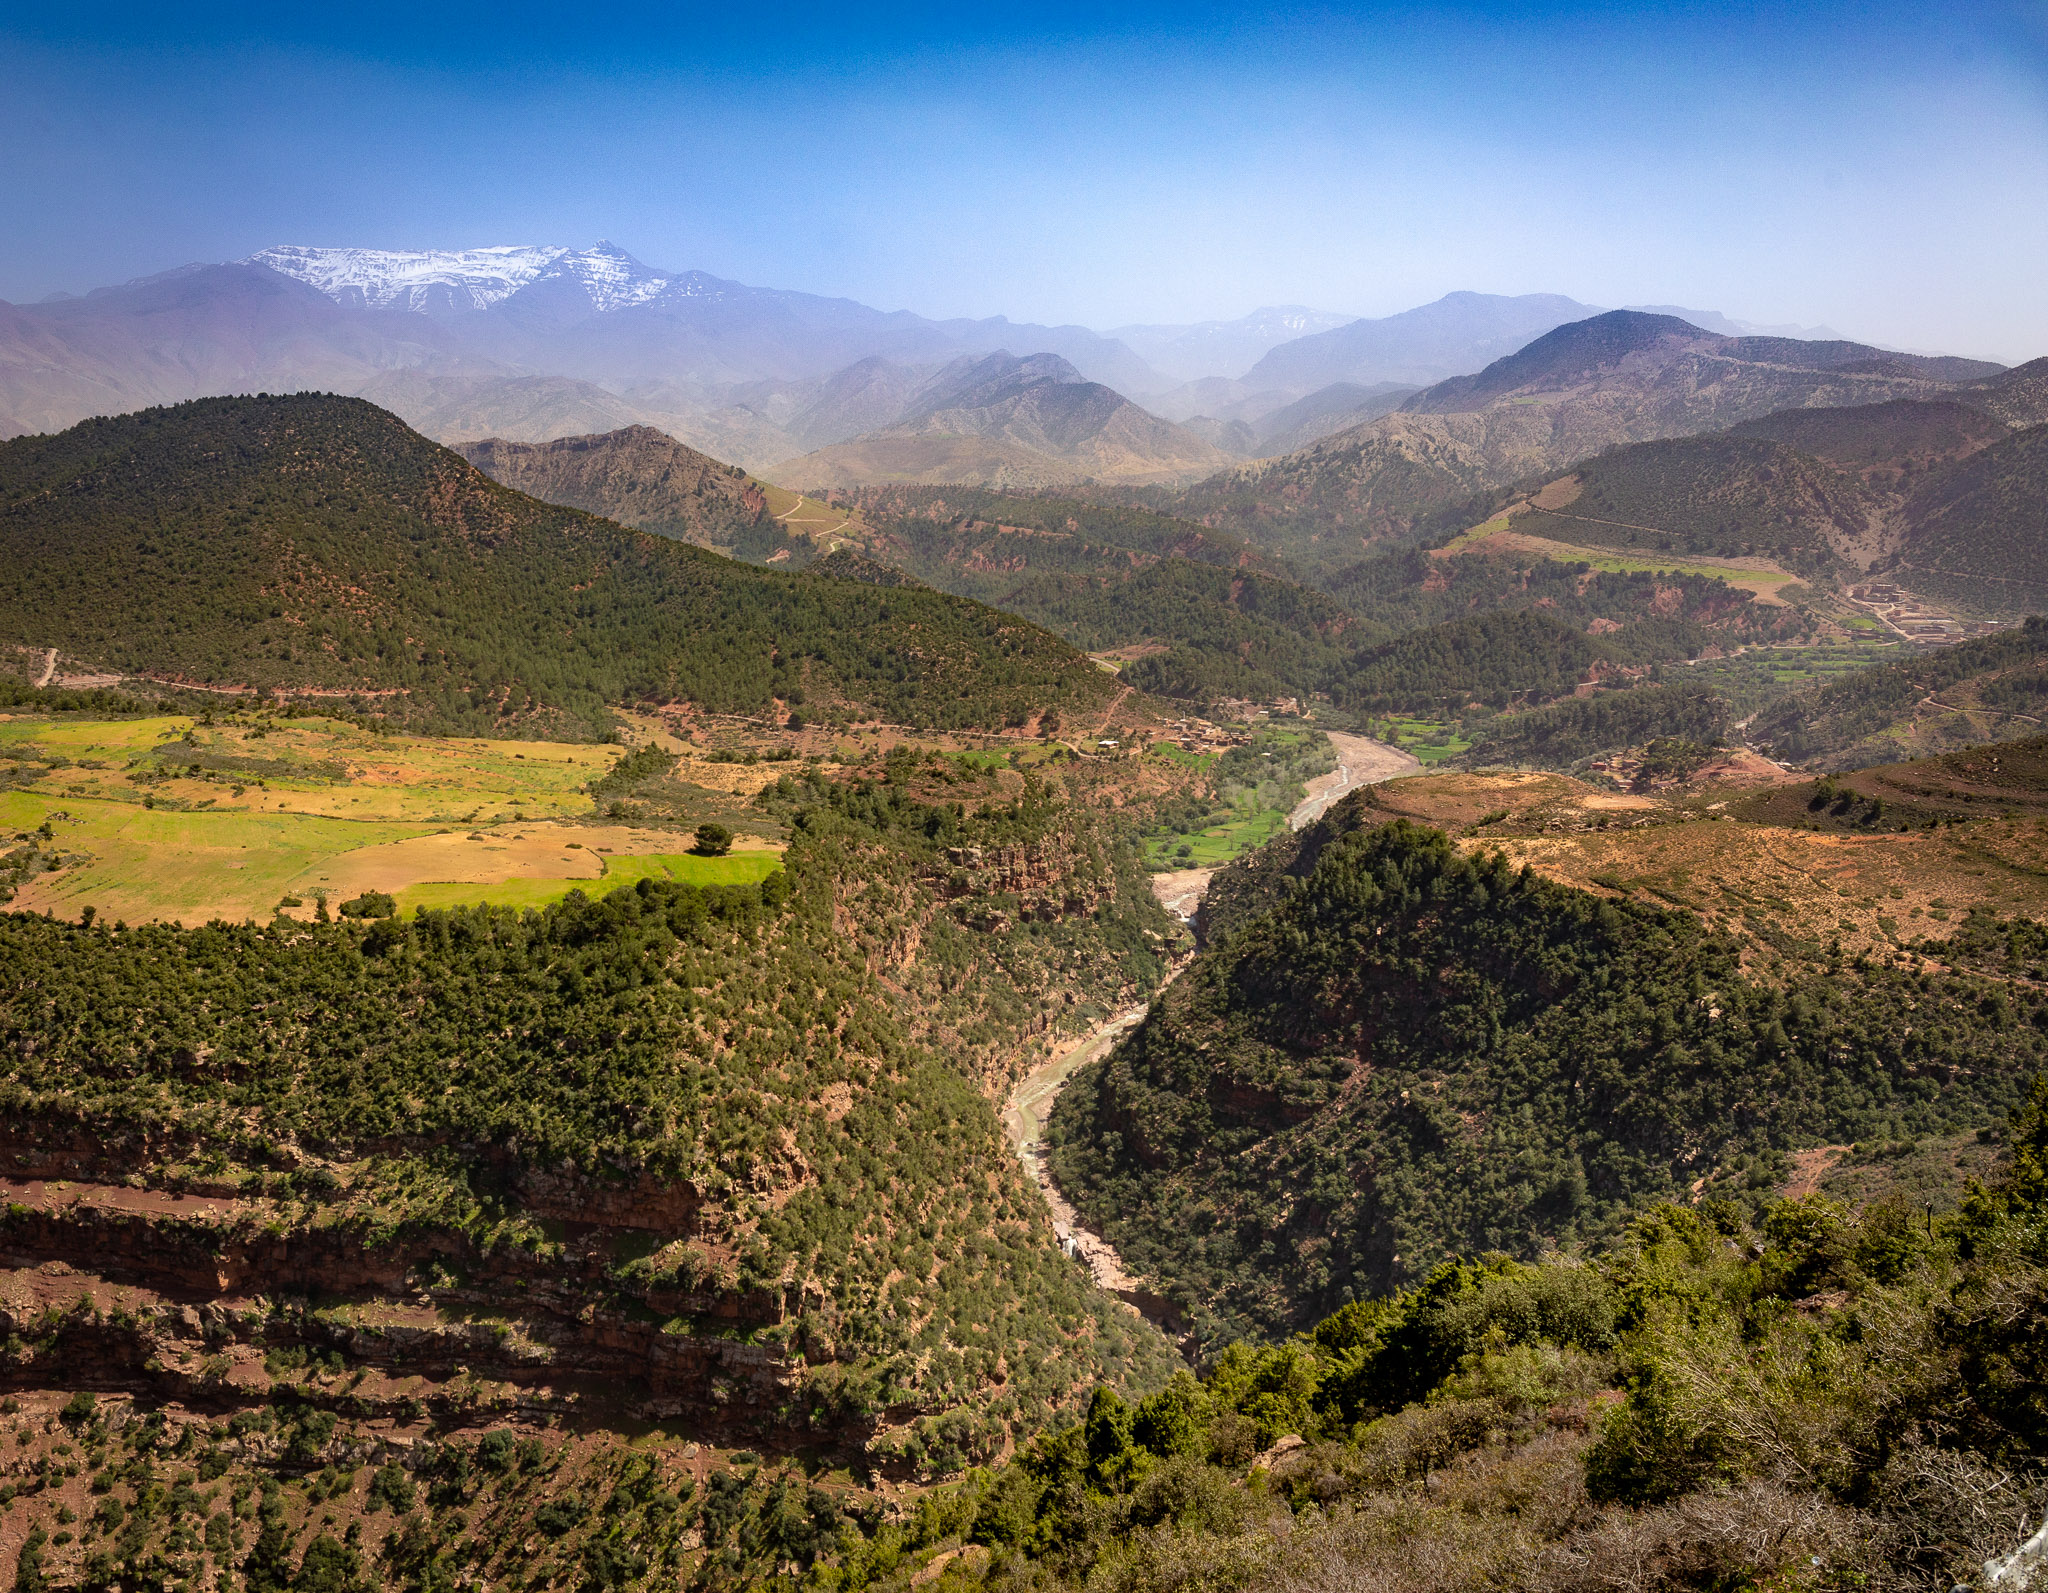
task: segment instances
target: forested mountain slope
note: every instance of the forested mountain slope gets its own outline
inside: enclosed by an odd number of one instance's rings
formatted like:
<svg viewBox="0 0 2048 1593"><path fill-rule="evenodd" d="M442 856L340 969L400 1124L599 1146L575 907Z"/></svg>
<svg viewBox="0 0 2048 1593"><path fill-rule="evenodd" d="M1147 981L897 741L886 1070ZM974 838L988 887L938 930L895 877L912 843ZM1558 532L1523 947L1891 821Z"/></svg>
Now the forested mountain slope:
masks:
<svg viewBox="0 0 2048 1593"><path fill-rule="evenodd" d="M1783 444L1874 484L1891 485L1911 475L1968 455L2005 437L2012 428L1976 404L1982 396L1972 392L1967 398L1906 400L1842 408L1788 409L1730 427L1730 436L1763 438Z"/></svg>
<svg viewBox="0 0 2048 1593"><path fill-rule="evenodd" d="M1885 505L1861 483L1781 442L1719 434L1702 436L1643 443L1597 455L1533 497L1517 527L1578 546L1612 546L1728 557L1763 556L1811 577L1854 568L1845 556L1883 542L1879 524Z"/></svg>
<svg viewBox="0 0 2048 1593"><path fill-rule="evenodd" d="M705 547L729 548L740 533L768 518L767 500L760 487L741 471L686 446L650 427L637 426L602 434L565 438L546 443L523 443L494 438L458 445L456 451L497 482L544 501L574 508L639 529Z"/></svg>
<svg viewBox="0 0 2048 1593"><path fill-rule="evenodd" d="M876 717L917 725L999 725L1106 701L1114 688L1068 646L1035 627L937 591L896 592L764 571L513 492L361 400L306 396L203 400L0 444L0 639L94 668L208 685L352 695L410 723L603 726L611 703L688 700L709 711L761 714L798 689Z"/></svg>
<svg viewBox="0 0 2048 1593"><path fill-rule="evenodd" d="M1552 558L1492 542L1481 542L1454 557L1410 547L1389 548L1327 575L1321 585L1349 610L1365 620L1400 629L1464 618L1486 611L1533 609L1578 628L1610 633L1615 625L1656 624L1670 627L1675 638L1691 627L1737 644L1794 641L1809 633L1812 619L1789 606L1758 603L1750 593L1710 574L1595 570L1578 560Z"/></svg>
<svg viewBox="0 0 2048 1593"><path fill-rule="evenodd" d="M1710 1168L1767 1148L1853 1139L1894 1118L1925 1132L1984 1123L2019 1100L2036 1061L2031 1028L1969 1022L1934 1030L1905 1016L1922 994L1908 977L1876 967L1763 987L1741 974L1732 945L1693 916L1569 889L1401 822L1371 828L1362 794L1238 868L1252 876L1221 934L1108 1060L1076 1077L1052 1118L1053 1165L1080 1208L1139 1270L1217 1330L1296 1327L1338 1304L1420 1278L1443 1257L1492 1249L1527 1255L1614 1229L1648 1202L1676 1197Z"/></svg>
<svg viewBox="0 0 2048 1593"><path fill-rule="evenodd" d="M655 881L526 913L481 907L364 922L171 927L0 915L0 1033L14 1062L0 1086L0 1149L9 1182L0 1320L35 1337L33 1372L8 1349L10 1389L95 1387L244 1417L234 1436L268 1428L255 1412L327 1410L302 1449L316 1467L357 1443L333 1418L438 1432L561 1419L585 1433L665 1420L712 1444L831 1453L835 1464L911 1477L991 1459L1106 1379L1140 1391L1163 1380L1171 1351L1060 1254L985 1096L1052 1023L1083 1022L1157 983L1168 928L1128 843L1077 791L898 756L881 779L785 781L764 800L791 834L785 868L759 885L701 889ZM18 1285L59 1257L67 1287L123 1303L116 1314L28 1323ZM320 1386L329 1365L353 1374L338 1406Z"/></svg>
<svg viewBox="0 0 2048 1593"><path fill-rule="evenodd" d="M1442 559L1411 549L1390 550L1325 578L1326 593L1289 579L1286 564L1226 535L1144 510L959 488L870 489L843 501L859 505L862 551L943 590L980 599L1044 625L1077 645L1123 656L1122 680L1165 697L1196 702L1321 694L1350 709L1431 713L1473 701L1524 706L1559 695L1596 676L1746 643L1798 639L1811 621L1792 606L1758 604L1749 594L1705 576L1607 572L1509 551ZM812 542L769 526L742 539L745 556L812 554Z"/></svg>
<svg viewBox="0 0 2048 1593"><path fill-rule="evenodd" d="M2048 423L2021 430L1923 478L1906 503L1907 541L1895 573L1900 581L1937 599L2007 616L2048 608Z"/></svg>
<svg viewBox="0 0 2048 1593"><path fill-rule="evenodd" d="M862 549L936 588L973 598L1034 621L1084 649L1128 655L1120 678L1141 689L1184 701L1302 697L1326 688L1333 668L1355 647L1386 634L1378 627L1362 625L1336 601L1286 578L1285 566L1227 536L1140 510L1099 507L1056 497L1028 497L946 487L869 489L853 499L867 528ZM767 541L756 535L743 545L754 555Z"/></svg>
<svg viewBox="0 0 2048 1593"><path fill-rule="evenodd" d="M1668 743L1673 754L1704 764L1708 750L1723 745L1730 737L1732 716L1726 699L1702 685L1680 681L1571 697L1521 713L1499 716L1482 724L1464 761L1472 765L1563 770L1598 754Z"/></svg>
<svg viewBox="0 0 2048 1593"><path fill-rule="evenodd" d="M1978 405L2008 425L2016 428L2048 423L2048 357L2042 357L1973 382L1962 396L1970 403Z"/></svg>

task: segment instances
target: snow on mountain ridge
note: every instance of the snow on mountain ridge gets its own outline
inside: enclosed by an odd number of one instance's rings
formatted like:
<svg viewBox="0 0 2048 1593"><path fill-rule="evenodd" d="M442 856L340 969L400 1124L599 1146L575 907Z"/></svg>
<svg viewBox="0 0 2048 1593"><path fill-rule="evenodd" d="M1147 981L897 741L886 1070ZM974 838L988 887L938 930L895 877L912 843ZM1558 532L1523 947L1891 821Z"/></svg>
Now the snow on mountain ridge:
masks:
<svg viewBox="0 0 2048 1593"><path fill-rule="evenodd" d="M669 289L679 280L653 271L607 240L585 251L556 246L513 245L464 250L397 251L360 248L281 245L260 251L247 260L309 284L339 303L414 311L483 310L527 287L555 277L577 282L600 313L648 301Z"/></svg>

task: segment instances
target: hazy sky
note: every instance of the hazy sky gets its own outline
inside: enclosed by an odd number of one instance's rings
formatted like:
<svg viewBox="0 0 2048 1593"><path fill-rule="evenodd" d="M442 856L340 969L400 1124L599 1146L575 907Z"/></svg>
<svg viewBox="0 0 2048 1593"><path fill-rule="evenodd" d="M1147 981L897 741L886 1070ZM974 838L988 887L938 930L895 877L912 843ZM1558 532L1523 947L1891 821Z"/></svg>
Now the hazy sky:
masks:
<svg viewBox="0 0 2048 1593"><path fill-rule="evenodd" d="M272 4L15 8L0 19L0 297L23 301L284 242L420 247L612 239L649 262L923 311L1096 325L1233 316L1270 302L1382 315L1457 289L1564 292L1595 304L1674 303L1765 322L1821 323L1890 344L2015 360L2048 353L2048 9L2039 0L1900 6L1539 5L1294 9L1168 6L849 8L673 4L282 7Z"/></svg>

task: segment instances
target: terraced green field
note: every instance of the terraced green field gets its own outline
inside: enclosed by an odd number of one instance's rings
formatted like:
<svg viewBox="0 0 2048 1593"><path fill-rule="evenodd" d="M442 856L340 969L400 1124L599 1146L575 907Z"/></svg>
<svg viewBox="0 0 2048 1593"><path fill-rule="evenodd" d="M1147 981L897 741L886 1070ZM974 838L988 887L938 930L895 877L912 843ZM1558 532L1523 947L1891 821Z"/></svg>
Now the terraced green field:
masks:
<svg viewBox="0 0 2048 1593"><path fill-rule="evenodd" d="M0 718L0 897L8 908L77 918L87 906L108 920L201 922L315 915L322 897L335 905L368 889L391 893L404 911L490 901L518 907L545 905L579 889L600 893L650 877L705 884L755 882L780 865L778 851L754 849L715 859L691 854L689 828L650 822L600 823L589 787L620 757L620 747L388 735L339 721L232 713L213 723L176 715L136 719Z"/></svg>
<svg viewBox="0 0 2048 1593"><path fill-rule="evenodd" d="M1444 762L1470 749L1472 739L1460 735L1458 723L1402 718L1388 722L1383 739L1409 753L1426 766Z"/></svg>

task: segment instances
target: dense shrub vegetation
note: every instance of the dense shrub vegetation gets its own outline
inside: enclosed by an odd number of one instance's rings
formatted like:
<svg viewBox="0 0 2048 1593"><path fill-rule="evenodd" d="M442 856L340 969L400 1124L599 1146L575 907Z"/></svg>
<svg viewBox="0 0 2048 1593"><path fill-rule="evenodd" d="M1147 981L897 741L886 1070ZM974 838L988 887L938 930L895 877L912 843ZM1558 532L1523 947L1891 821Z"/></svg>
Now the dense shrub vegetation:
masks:
<svg viewBox="0 0 2048 1593"><path fill-rule="evenodd" d="M1469 762L1562 769L1602 752L1638 746L1663 738L1703 744L1718 744L1729 732L1730 718L1726 702L1712 691L1683 685L1659 685L1568 699L1530 712L1496 718L1481 725Z"/></svg>
<svg viewBox="0 0 2048 1593"><path fill-rule="evenodd" d="M901 744L890 752L881 779L834 783L812 769L780 777L756 798L762 810L782 817L805 844L832 846L840 928L854 935L865 960L904 998L899 1012L912 1033L997 1090L1034 1054L1025 1040L1075 1028L1150 993L1164 976L1169 923L1153 897L1129 834L1091 796L1088 771L1067 761L1063 777L1029 774L1011 796L1002 796L997 771L973 756L950 757Z"/></svg>
<svg viewBox="0 0 2048 1593"><path fill-rule="evenodd" d="M0 443L0 638L122 671L204 683L359 693L363 704L412 723L476 730L540 723L601 734L610 703L687 700L711 712L758 714L799 692L902 724L993 727L1024 723L1033 711L1105 702L1113 687L1061 642L1031 625L938 592L882 589L765 571L516 494L361 400L302 396L207 400L84 423L62 434Z"/></svg>
<svg viewBox="0 0 2048 1593"><path fill-rule="evenodd" d="M1224 917L1220 939L1159 1001L1143 1026L1063 1094L1051 1124L1053 1166L1076 1202L1131 1262L1160 1280L1211 1336L1295 1327L1349 1298L1382 1294L1460 1252L1497 1249L1521 1255L1614 1232L1644 1205L1688 1191L1758 1190L1787 1146L1975 1128L2012 1106L2047 1048L2048 1005L2036 991L1867 965L1818 969L1769 988L1742 975L1732 945L1692 917L1567 889L1487 855L1461 856L1443 836L1399 822L1370 829L1356 797L1319 822L1320 838L1291 841L1299 871L1265 879L1265 909Z"/></svg>
<svg viewBox="0 0 2048 1593"><path fill-rule="evenodd" d="M2048 1339L2048 1085L2037 1084L2015 1120L2003 1176L1939 1222L1913 1207L1882 1203L1859 1210L1827 1199L1659 1206L1633 1218L1590 1264L1552 1256L1530 1265L1496 1254L1443 1262L1392 1296L1345 1306L1300 1336L1265 1346L1239 1343L1135 1407L1101 1390L1081 1423L1039 1439L1012 1465L963 1488L954 1530L992 1550L988 1587L1384 1589L1391 1593L1502 1588L1540 1593L1780 1586L1935 1590L1977 1584L2033 1532L2048 1496L2048 1426L2038 1397Z"/></svg>
<svg viewBox="0 0 2048 1593"><path fill-rule="evenodd" d="M1494 552L1484 546L1452 558L1411 547L1391 548L1333 573L1325 583L1332 596L1364 620L1402 629L1467 617L1477 611L1532 609L1581 629L1598 620L1627 628L1650 627L1643 634L1661 637L1668 648L1690 648L1707 632L1750 643L1796 640L1811 628L1811 618L1791 607L1759 604L1750 594L1717 578L1693 574L1598 571L1583 563Z"/></svg>
<svg viewBox="0 0 2048 1593"><path fill-rule="evenodd" d="M317 1208L341 1200L371 1224L477 1220L503 1244L539 1243L519 1218L528 1182L564 1171L602 1186L689 1187L702 1209L651 1256L620 1260L615 1287L766 1291L788 1336L818 1367L811 1396L855 1421L886 1408L931 1418L900 1441L903 1462L994 1452L1010 1423L1032 1427L1086 1378L1156 1379L1163 1343L1101 1298L1055 1248L968 1063L1017 1053L1063 995L1104 981L1103 1003L1158 977L1161 928L1127 845L1096 854L1085 900L1061 920L989 935L949 917L905 920L947 898L887 895L929 873L949 844L993 851L1043 840L1059 809L1046 795L976 811L919 801L884 780L779 798L794 831L785 869L757 886L702 889L656 882L530 912L480 908L325 924L92 926L0 915L0 1044L11 1058L0 1108L14 1123L180 1160L189 1176L272 1181L307 1151L362 1168L347 1191L317 1177L282 1183ZM928 964L899 972L887 949L922 927ZM936 997L902 1006L878 968ZM991 910L1021 912L1015 893L987 898ZM460 1214L499 1212L503 1228Z"/></svg>
<svg viewBox="0 0 2048 1593"><path fill-rule="evenodd" d="M1761 1586L1908 1593L1977 1585L2032 1532L2048 1495L2040 1385L2048 1367L2048 1086L2037 1085L2010 1127L2000 1174L1953 1213L1810 1198L1745 1206L1716 1198L1641 1212L1594 1256L1522 1262L1494 1253L1446 1261L1392 1296L1344 1306L1296 1337L1231 1346L1140 1398L1100 1386L1073 1419L897 1510L799 1458L735 1452L699 1479L656 1446L568 1434L446 1433L381 1466L361 1464L361 1430L320 1405L318 1385L287 1385L273 1405L181 1424L84 1394L67 1403L47 1436L7 1412L16 1445L52 1445L5 1499L34 1520L22 1548L17 1587L170 1585L211 1565L252 1589L443 1589L478 1582L726 1590L775 1586L843 1593L921 1585L961 1593L1372 1588L1390 1593L1675 1593ZM73 1537L39 1502L70 1468L92 1476L79 1579L52 1576L55 1549Z"/></svg>

